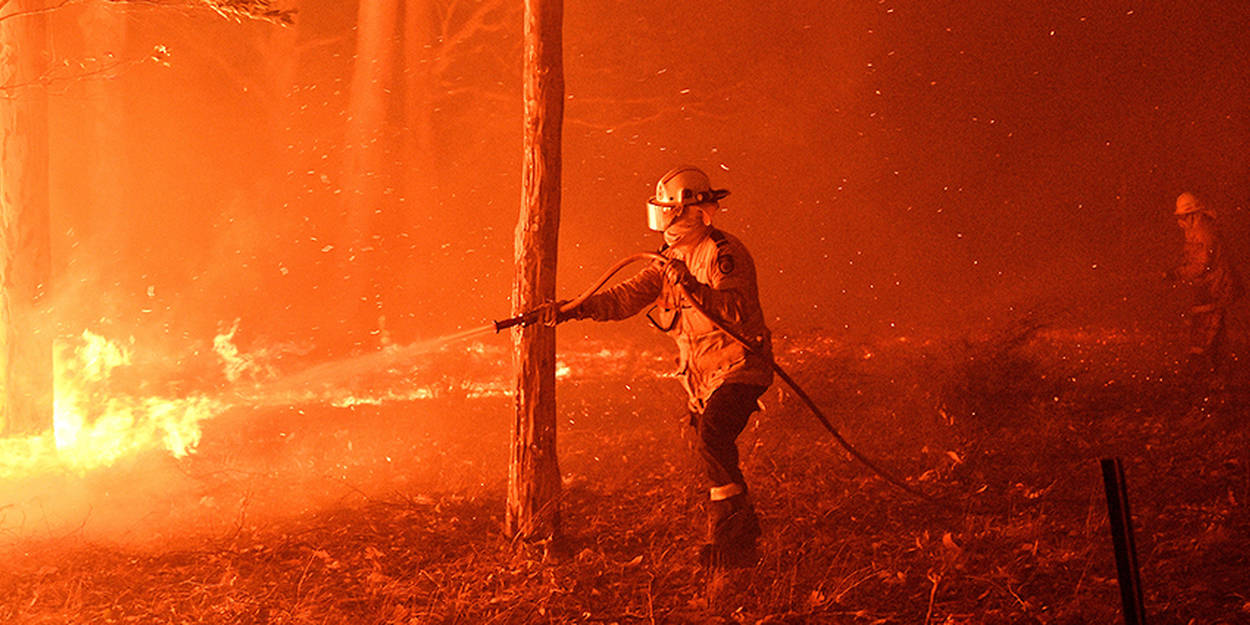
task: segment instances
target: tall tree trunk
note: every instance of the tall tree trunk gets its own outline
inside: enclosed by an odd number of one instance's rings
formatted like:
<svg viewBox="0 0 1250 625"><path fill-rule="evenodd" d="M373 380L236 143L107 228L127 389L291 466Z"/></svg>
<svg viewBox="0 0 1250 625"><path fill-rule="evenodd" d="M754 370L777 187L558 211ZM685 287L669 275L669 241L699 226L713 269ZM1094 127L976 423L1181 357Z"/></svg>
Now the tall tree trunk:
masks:
<svg viewBox="0 0 1250 625"><path fill-rule="evenodd" d="M47 69L45 18L37 15L2 20L0 24L0 85L35 85L8 89L0 96L0 360L0 399L3 403L0 419L0 436L31 434L51 430L53 386L52 349L53 324L47 319L44 294L50 282L49 164L46 90L37 82ZM33 0L16 0L7 7L14 13L43 7L43 3Z"/></svg>
<svg viewBox="0 0 1250 625"><path fill-rule="evenodd" d="M127 244L118 237L117 227L128 219L126 189L127 167L130 162L128 120L124 83L119 80L89 79L82 82L81 86L85 101L80 124L86 124L81 141L83 178L60 186L78 189L80 200L86 202L88 220L81 234L85 236L87 248L83 251L102 265L92 268L109 272L108 263L117 263L117 255L109 252ZM127 58L128 22L125 3L100 2L86 4L78 20L83 39L83 54L104 66Z"/></svg>
<svg viewBox="0 0 1250 625"><path fill-rule="evenodd" d="M340 252L343 256L342 274L350 283L344 294L351 300L348 312L354 316L366 313L367 301L380 291L376 273L371 266L379 261L373 236L375 225L380 221L375 212L388 210L386 192L393 182L386 126L394 72L399 0L360 0L357 21L357 47L349 96L344 171L346 226Z"/></svg>
<svg viewBox="0 0 1250 625"><path fill-rule="evenodd" d="M262 206L273 198L300 191L293 186L297 179L289 174L299 170L295 147L298 141L295 125L298 114L297 98L301 53L299 42L301 21L297 20L290 24L268 28L262 48L266 69L265 76L266 88L259 90L268 95L264 100L270 119L265 145L268 152L265 157L272 166L258 173L256 184L257 196L252 199ZM289 227L289 217L284 215L276 222L270 221L263 223L264 227L279 228ZM282 6L298 13L302 9L300 0L284 0Z"/></svg>
<svg viewBox="0 0 1250 625"><path fill-rule="evenodd" d="M296 103L301 57L299 42L301 22L297 20L290 24L271 28L265 35L263 58L266 65L265 79L268 87L261 92L270 94L264 102L272 119L268 146L272 151L275 166L265 174L279 177L266 180L266 184L280 185L276 181L286 176L285 172L292 171L295 167L293 147L296 141L294 124L298 111ZM281 5L297 13L302 9L300 0L285 0ZM265 188L264 193L283 193L277 189Z"/></svg>
<svg viewBox="0 0 1250 625"><path fill-rule="evenodd" d="M521 213L515 236L516 273L513 290L513 312L518 314L554 299L560 205L561 137L564 92L562 58L562 0L525 0L524 107L524 152ZM555 539L560 534L560 478L556 450L555 361L555 330L550 327L534 325L514 331L515 411L512 433L507 510L507 530L515 537L531 540Z"/></svg>
<svg viewBox="0 0 1250 625"><path fill-rule="evenodd" d="M276 106L283 122L290 126L290 116L294 109L290 104L299 74L300 50L298 46L301 22L297 20L285 26L269 29L266 51L266 59L270 67L269 74L272 78L272 88L279 101ZM286 0L282 5L298 14L302 7L302 0Z"/></svg>
<svg viewBox="0 0 1250 625"><path fill-rule="evenodd" d="M403 41L404 59L404 107L403 160L405 164L404 185L408 200L418 213L432 210L437 197L438 174L435 170L436 161L433 116L438 77L433 71L435 63L431 53L435 48L438 30L428 0L406 0L404 12L404 37Z"/></svg>
<svg viewBox="0 0 1250 625"><path fill-rule="evenodd" d="M430 276L436 272L433 258L413 243L428 234L430 220L433 215L443 215L438 192L440 181L434 114L440 89L440 78L436 75L434 54L439 50L441 5L424 0L404 0L403 15L402 109L400 119L402 126L400 151L398 157L404 166L399 178L403 192L403 200L392 224L393 232L407 232L412 238L396 239L395 246L387 249L392 252L393 304L408 309L420 305Z"/></svg>

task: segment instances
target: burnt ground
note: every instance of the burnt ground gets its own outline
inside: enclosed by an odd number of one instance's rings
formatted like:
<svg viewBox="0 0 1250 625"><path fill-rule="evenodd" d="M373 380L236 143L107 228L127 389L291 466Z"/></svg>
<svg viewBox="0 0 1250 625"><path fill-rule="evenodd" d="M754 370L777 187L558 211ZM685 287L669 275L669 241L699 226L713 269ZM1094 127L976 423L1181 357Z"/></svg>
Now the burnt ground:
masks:
<svg viewBox="0 0 1250 625"><path fill-rule="evenodd" d="M660 376L666 357L636 348L593 349L564 356L572 372L560 383L560 444L565 542L543 562L536 547L519 549L502 535L510 400L499 396L475 397L452 381L435 399L349 408L237 409L207 424L199 452L187 459L139 458L80 487L127 496L124 508L146 510L122 535L79 528L11 538L0 573L0 621L7 623L1056 623L1119 623L1119 594L1098 460L1115 456L1124 459L1150 623L1250 623L1250 454L1245 420L1250 412L1247 374L1236 371L1223 388L1191 383L1175 362L1176 333L1050 327L1025 320L960 336L894 337L848 343L819 334L777 338L779 360L810 392L849 441L933 499L911 497L852 462L792 395L775 385L764 398L766 407L740 439L746 472L765 525L761 560L753 568L709 572L695 565L704 494L686 450L677 383ZM464 366L470 377L497 369L505 354L477 351ZM135 478L163 471L180 477L173 488Z"/></svg>

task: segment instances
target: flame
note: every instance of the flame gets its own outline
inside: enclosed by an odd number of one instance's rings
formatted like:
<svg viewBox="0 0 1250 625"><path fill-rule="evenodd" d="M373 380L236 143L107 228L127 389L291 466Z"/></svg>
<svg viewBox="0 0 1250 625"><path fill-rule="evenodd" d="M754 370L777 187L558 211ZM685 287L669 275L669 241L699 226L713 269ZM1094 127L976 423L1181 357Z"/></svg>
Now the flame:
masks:
<svg viewBox="0 0 1250 625"><path fill-rule="evenodd" d="M54 384L53 428L45 434L0 439L0 480L51 473L83 473L110 466L128 456L159 451L180 459L194 453L201 440L201 423L238 405L260 408L281 405L317 404L341 408L432 399L447 393L468 398L508 396L512 391L504 379L453 380L445 376L424 385L414 379L409 361L423 355L443 352L449 342L484 332L480 327L441 339L414 342L406 346L386 345L381 350L279 374L278 360L310 351L306 346L283 344L265 346L246 352L234 345L239 319L213 338L213 350L227 386L211 395L195 394L175 398L149 393L144 379L136 377L133 338L129 344L111 341L89 330L58 340L54 346ZM465 352L482 358L488 348L479 343L468 346ZM560 362L557 377L569 376L570 366Z"/></svg>
<svg viewBox="0 0 1250 625"><path fill-rule="evenodd" d="M222 400L203 396L173 398L139 395L110 388L110 378L117 371L131 365L133 355L131 349L88 331L68 341L58 341L54 349L54 370L55 390L52 431L44 434L0 440L0 477L9 478L46 472L86 473L91 470L109 466L125 456L150 451L163 451L180 458L192 453L201 439L200 422L225 411L231 406Z"/></svg>

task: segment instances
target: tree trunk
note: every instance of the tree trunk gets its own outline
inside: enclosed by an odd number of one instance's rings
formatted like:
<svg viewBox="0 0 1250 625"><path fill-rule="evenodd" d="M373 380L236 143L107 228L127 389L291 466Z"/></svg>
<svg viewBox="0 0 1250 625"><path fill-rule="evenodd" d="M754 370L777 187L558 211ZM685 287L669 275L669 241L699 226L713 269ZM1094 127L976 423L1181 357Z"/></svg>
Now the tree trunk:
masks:
<svg viewBox="0 0 1250 625"><path fill-rule="evenodd" d="M290 125L290 117L293 111L290 101L299 75L300 51L298 44L299 40L300 20L291 24L270 29L268 35L266 59L270 67L269 74L272 78L272 88L280 103L277 107L281 121L285 123L283 129ZM300 0L287 0L283 5L297 13L302 9Z"/></svg>
<svg viewBox="0 0 1250 625"><path fill-rule="evenodd" d="M53 188L74 189L86 206L86 228L79 228L85 247L85 256L97 263L93 270L102 270L101 276L107 275L119 261L115 251L128 245L125 232L119 235L117 226L131 218L126 209L129 205L126 189L127 169L133 160L129 152L128 111L124 83L119 80L88 79L81 82L80 87L85 100L80 124L84 124L80 141L82 178L77 180L57 180L60 184ZM83 37L83 54L103 65L111 64L128 58L128 32L127 5L123 3L88 3L77 21Z"/></svg>
<svg viewBox="0 0 1250 625"><path fill-rule="evenodd" d="M405 164L404 181L405 193L411 205L419 211L434 210L437 197L438 173L436 169L433 111L435 107L435 94L439 77L435 75L432 53L437 43L437 29L427 0L407 0L405 5L403 50L404 54L404 124L402 159Z"/></svg>
<svg viewBox="0 0 1250 625"><path fill-rule="evenodd" d="M360 0L357 21L357 45L349 96L344 171L344 187L346 222L340 252L343 256L340 273L349 282L343 296L350 301L346 314L353 316L367 314L368 300L374 299L374 307L381 306L375 299L380 290L374 265L378 263L377 244L373 239L375 226L380 220L376 212L388 210L386 191L392 185L387 126L389 100L393 87L399 0Z"/></svg>
<svg viewBox="0 0 1250 625"><path fill-rule="evenodd" d="M37 82L47 69L45 17L29 16L0 21L0 84L8 86L31 85L7 90L0 99L0 360L0 399L3 403L0 419L0 436L35 434L52 429L53 370L52 365L52 336L55 330L46 313L44 295L50 280L49 162L46 90ZM16 0L7 7L13 12L42 8L43 3L31 0Z"/></svg>
<svg viewBox="0 0 1250 625"><path fill-rule="evenodd" d="M521 213L515 236L516 274L513 291L513 312L519 314L554 299L560 202L561 130L563 111L562 24L562 0L525 0L524 103L524 151ZM555 539L560 529L560 478L556 450L555 361L555 330L550 327L534 325L513 331L515 370L515 415L512 432L506 528L512 536L528 540Z"/></svg>

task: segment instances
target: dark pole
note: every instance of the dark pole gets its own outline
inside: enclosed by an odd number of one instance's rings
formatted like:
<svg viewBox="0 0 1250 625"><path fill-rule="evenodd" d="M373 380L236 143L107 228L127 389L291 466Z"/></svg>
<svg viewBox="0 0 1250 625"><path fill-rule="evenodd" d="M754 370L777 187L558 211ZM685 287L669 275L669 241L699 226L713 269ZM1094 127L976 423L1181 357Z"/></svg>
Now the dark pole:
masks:
<svg viewBox="0 0 1250 625"><path fill-rule="evenodd" d="M1121 458L1102 458L1101 466L1105 488L1124 616L1126 625L1145 625L1145 614L1131 517L1123 468Z"/></svg>

